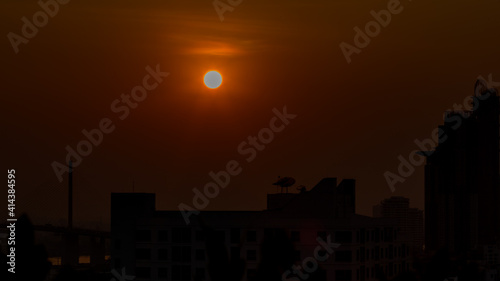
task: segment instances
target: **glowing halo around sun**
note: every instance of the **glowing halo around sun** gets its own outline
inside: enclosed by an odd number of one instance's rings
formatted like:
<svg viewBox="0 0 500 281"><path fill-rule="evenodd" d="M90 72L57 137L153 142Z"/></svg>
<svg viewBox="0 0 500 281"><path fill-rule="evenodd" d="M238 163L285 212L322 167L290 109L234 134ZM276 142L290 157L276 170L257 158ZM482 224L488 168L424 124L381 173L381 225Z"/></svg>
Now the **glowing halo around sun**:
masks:
<svg viewBox="0 0 500 281"><path fill-rule="evenodd" d="M204 77L204 82L207 87L211 89L214 89L219 87L222 83L222 76L219 72L215 71L210 71L206 73Z"/></svg>

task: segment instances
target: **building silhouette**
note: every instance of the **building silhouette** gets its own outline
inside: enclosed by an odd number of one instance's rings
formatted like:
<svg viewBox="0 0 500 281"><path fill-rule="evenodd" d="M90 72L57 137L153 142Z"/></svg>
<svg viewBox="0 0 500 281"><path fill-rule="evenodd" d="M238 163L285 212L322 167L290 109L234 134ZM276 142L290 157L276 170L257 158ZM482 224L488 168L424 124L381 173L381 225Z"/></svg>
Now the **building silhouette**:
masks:
<svg viewBox="0 0 500 281"><path fill-rule="evenodd" d="M424 241L424 232L423 211L416 208L410 208L409 199L407 198L394 196L383 200L378 205L373 206L373 216L376 217L390 218L395 219L398 227L399 227L400 239L410 246L410 254L420 255L423 251Z"/></svg>
<svg viewBox="0 0 500 281"><path fill-rule="evenodd" d="M494 252L498 250L500 215L499 164L499 98L496 90L488 89L485 82L479 81L476 85L476 93L472 105L474 110L447 112L445 116L445 123L439 127L440 140L434 151L420 152L428 156L425 168L425 244L426 250L433 252L444 249L456 254L468 255L477 254L481 255L483 259L488 259L487 251ZM496 261L490 257L490 262L498 264L498 256Z"/></svg>
<svg viewBox="0 0 500 281"><path fill-rule="evenodd" d="M394 219L368 217L355 214L355 180L345 179L338 184L336 178L325 178L310 190L292 194L269 194L268 199L268 209L261 211L203 211L187 226L180 211L159 211L155 209L155 195L143 193L112 193L111 201L112 268L120 271L125 268L127 274L135 276L137 280L230 280L216 278L218 270L223 270L226 274L234 274L241 267L241 276L232 280L305 280L299 274L307 274L308 280L377 280L382 276L393 277L410 268L409 246L400 241ZM335 246L331 253L324 249L318 252L320 244L318 238ZM318 268L311 271L311 259L317 255L328 258L323 261L317 260ZM299 266L303 272L295 273L292 266Z"/></svg>

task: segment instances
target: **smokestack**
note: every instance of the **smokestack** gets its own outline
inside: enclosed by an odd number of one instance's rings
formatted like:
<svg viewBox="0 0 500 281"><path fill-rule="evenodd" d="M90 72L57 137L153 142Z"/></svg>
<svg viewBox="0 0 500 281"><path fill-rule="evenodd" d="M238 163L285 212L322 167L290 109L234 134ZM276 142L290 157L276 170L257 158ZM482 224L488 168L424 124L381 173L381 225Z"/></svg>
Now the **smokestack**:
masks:
<svg viewBox="0 0 500 281"><path fill-rule="evenodd" d="M68 184L68 228L71 229L72 229L73 225L73 188L72 169L72 161L69 161L69 165Z"/></svg>

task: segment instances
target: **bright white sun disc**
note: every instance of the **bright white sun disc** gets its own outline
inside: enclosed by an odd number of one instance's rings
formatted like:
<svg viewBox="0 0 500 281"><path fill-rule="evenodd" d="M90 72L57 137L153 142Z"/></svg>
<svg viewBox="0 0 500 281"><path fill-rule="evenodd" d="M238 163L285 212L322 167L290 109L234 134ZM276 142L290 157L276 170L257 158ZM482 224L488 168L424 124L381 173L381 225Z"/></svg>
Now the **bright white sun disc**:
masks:
<svg viewBox="0 0 500 281"><path fill-rule="evenodd" d="M222 78L221 74L216 71L210 71L206 73L204 77L204 82L207 87L211 89L214 89L219 87L222 83Z"/></svg>

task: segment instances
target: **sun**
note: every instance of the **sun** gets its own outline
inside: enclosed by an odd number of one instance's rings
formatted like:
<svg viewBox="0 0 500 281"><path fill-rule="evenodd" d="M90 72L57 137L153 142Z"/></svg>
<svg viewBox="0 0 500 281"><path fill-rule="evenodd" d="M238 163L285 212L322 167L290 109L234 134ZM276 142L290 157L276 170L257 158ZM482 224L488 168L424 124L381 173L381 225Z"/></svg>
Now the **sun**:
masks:
<svg viewBox="0 0 500 281"><path fill-rule="evenodd" d="M210 71L206 73L204 77L204 82L207 87L211 89L214 89L219 87L222 83L222 76L219 72L215 71Z"/></svg>

